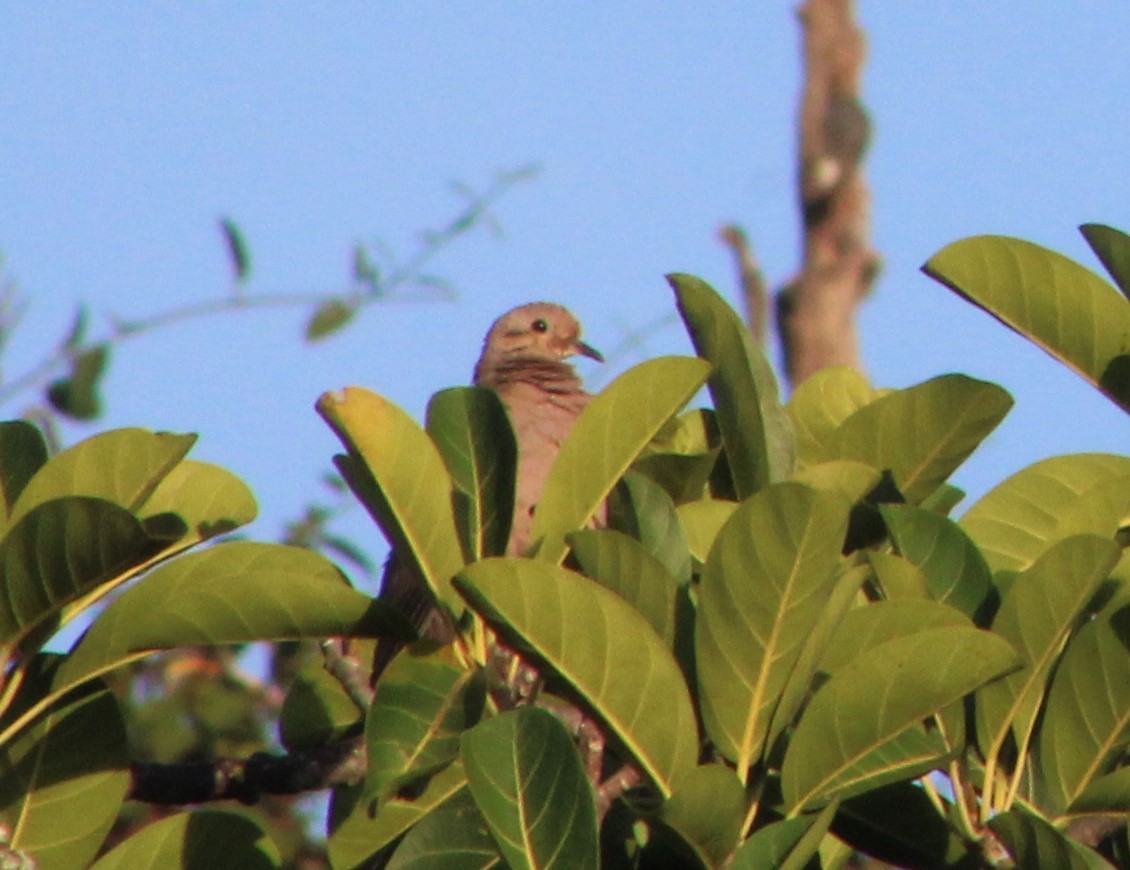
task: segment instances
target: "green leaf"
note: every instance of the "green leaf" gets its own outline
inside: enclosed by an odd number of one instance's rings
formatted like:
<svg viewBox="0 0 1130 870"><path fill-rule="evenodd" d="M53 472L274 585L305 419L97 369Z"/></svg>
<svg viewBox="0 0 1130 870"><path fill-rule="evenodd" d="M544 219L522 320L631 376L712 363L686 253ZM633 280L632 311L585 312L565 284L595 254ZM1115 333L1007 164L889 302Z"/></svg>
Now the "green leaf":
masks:
<svg viewBox="0 0 1130 870"><path fill-rule="evenodd" d="M1111 763L1125 747L1130 736L1130 595L1124 592L1078 630L1072 637L1055 671L1039 731L1035 754L1039 764L1041 791L1045 798L1040 805L1048 811L1059 813L1069 808L1096 811L1090 786L1109 770ZM1130 811L1130 800L1117 811Z"/></svg>
<svg viewBox="0 0 1130 870"><path fill-rule="evenodd" d="M366 718L366 740L368 751L367 795L380 799L395 792L413 780L441 769L457 757L461 734L476 723L482 711L485 688L476 671L468 670L457 661L451 647L422 643L409 646L393 660L382 676L375 699Z"/></svg>
<svg viewBox="0 0 1130 870"><path fill-rule="evenodd" d="M699 607L695 638L703 725L721 753L737 763L740 777L759 759L764 748L773 711L809 632L815 625L834 584L847 525L848 505L839 496L819 492L791 482L768 487L742 504L719 533L705 565L699 589Z"/></svg>
<svg viewBox="0 0 1130 870"><path fill-rule="evenodd" d="M738 502L705 499L677 506L678 517L686 535L689 549L694 559L701 563L704 563L718 533L738 506Z"/></svg>
<svg viewBox="0 0 1130 870"><path fill-rule="evenodd" d="M729 870L760 870L771 867L777 870L803 870L809 866L812 858L817 852L835 814L837 805L834 801L818 813L788 819L772 823L756 831L736 853L733 860L728 866Z"/></svg>
<svg viewBox="0 0 1130 870"><path fill-rule="evenodd" d="M988 632L969 627L931 628L878 644L839 669L814 695L792 736L782 769L782 787L786 805L795 813L837 795L844 798L897 780L914 778L933 769L943 762L947 746L938 734L921 729L920 721L1016 666L1017 656L1004 640Z"/></svg>
<svg viewBox="0 0 1130 870"><path fill-rule="evenodd" d="M1115 283L1126 297L1130 299L1130 236L1117 229L1105 225L1091 223L1079 227L1081 233L1100 260Z"/></svg>
<svg viewBox="0 0 1130 870"><path fill-rule="evenodd" d="M49 714L22 735L4 745L0 765L0 818L11 831L10 846L34 855L40 868L88 866L112 827L130 783L125 726L113 695L102 686L97 690Z"/></svg>
<svg viewBox="0 0 1130 870"><path fill-rule="evenodd" d="M825 462L835 456L836 431L849 417L876 397L865 377L849 366L833 366L818 371L801 383L792 394L786 407L796 433L798 459L804 466Z"/></svg>
<svg viewBox="0 0 1130 870"><path fill-rule="evenodd" d="M225 217L220 220L220 228L226 244L231 262L235 280L239 283L244 282L249 277L251 269L251 259L249 250L242 232L234 220Z"/></svg>
<svg viewBox="0 0 1130 870"><path fill-rule="evenodd" d="M343 635L373 635L384 630L404 638L414 634L392 609L351 588L335 566L319 554L302 548L233 540L163 564L115 600L91 626L62 667L56 689L106 671L136 656L140 651L196 644L223 644Z"/></svg>
<svg viewBox="0 0 1130 870"><path fill-rule="evenodd" d="M881 472L863 463L844 460L833 460L808 466L794 473L790 480L824 491L838 493L852 504L862 501L879 483L882 477Z"/></svg>
<svg viewBox="0 0 1130 870"><path fill-rule="evenodd" d="M73 419L85 421L92 420L101 414L101 400L97 392L100 379L104 374L109 358L110 348L108 344L103 343L92 346L71 358L71 371L68 377L56 380L49 385L47 395L50 404L60 413Z"/></svg>
<svg viewBox="0 0 1130 870"><path fill-rule="evenodd" d="M337 299L330 299L320 304L309 318L305 327L304 336L306 341L313 342L327 337L341 330L353 320L357 312L357 305L348 301Z"/></svg>
<svg viewBox="0 0 1130 870"><path fill-rule="evenodd" d="M0 521L6 520L20 494L34 474L48 461L47 447L41 432L35 425L21 420L0 422Z"/></svg>
<svg viewBox="0 0 1130 870"><path fill-rule="evenodd" d="M98 498L74 497L59 499L40 504L21 517L0 543L0 642L12 643L42 622L60 613L64 606L155 554L162 545L150 538L133 514L113 503Z"/></svg>
<svg viewBox="0 0 1130 870"><path fill-rule="evenodd" d="M567 539L577 561L585 574L618 595L642 615L670 649L674 647L676 632L676 612L679 587L665 566L638 542L619 532L611 530L583 530L569 534Z"/></svg>
<svg viewBox="0 0 1130 870"><path fill-rule="evenodd" d="M930 599L929 580L918 566L899 555L882 551L866 551L866 559L874 574L885 600L909 600Z"/></svg>
<svg viewBox="0 0 1130 870"><path fill-rule="evenodd" d="M100 433L77 444L54 457L38 470L24 488L12 509L6 525L0 531L4 532L36 506L48 501L69 496L88 496L113 502L128 510L138 510L153 493L161 481L184 458L197 436L152 432L134 427Z"/></svg>
<svg viewBox="0 0 1130 870"><path fill-rule="evenodd" d="M1113 542L1090 536L1077 536L1058 542L1017 578L1003 598L992 625L993 632L1010 643L1020 655L1024 667L983 689L976 695L976 715L978 740L990 771L1011 727L1021 752L1025 752L1044 697L1047 680L1080 613L1119 559L1119 549Z"/></svg>
<svg viewBox="0 0 1130 870"><path fill-rule="evenodd" d="M609 525L622 530L636 539L658 560L679 584L690 583L692 571L692 560L685 534L679 520L675 504L664 489L647 476L629 470L609 500Z"/></svg>
<svg viewBox="0 0 1130 870"><path fill-rule="evenodd" d="M1063 255L1026 241L1000 236L977 236L956 242L939 251L923 267L923 271L1055 357L1109 396L1124 409L1130 409L1130 385L1125 337L1130 331L1130 308L1111 286L1094 273Z"/></svg>
<svg viewBox="0 0 1130 870"><path fill-rule="evenodd" d="M697 730L689 692L675 659L641 615L627 602L585 577L546 562L524 559L489 559L468 566L454 583L475 610L524 655L533 655L573 687L635 757L646 775L652 778L664 796L670 795L682 776L696 764L698 752Z"/></svg>
<svg viewBox="0 0 1130 870"><path fill-rule="evenodd" d="M93 865L92 870L194 870L201 868L212 870L267 870L281 866L282 862L277 848L269 836L249 816L218 810L203 809L190 812L183 812L151 823L125 840Z"/></svg>
<svg viewBox="0 0 1130 870"><path fill-rule="evenodd" d="M177 544L184 548L238 528L252 521L257 516L257 506L252 492L242 480L220 467L207 463L184 459L162 478L153 492L143 503L141 511L146 518L163 513L174 513L183 520L190 533Z"/></svg>
<svg viewBox="0 0 1130 870"><path fill-rule="evenodd" d="M708 384L733 480L734 491L739 498L749 496L771 482L784 478L791 470L794 459L794 438L791 425L778 399L777 385L770 365L737 315L707 283L690 275L674 274L666 277L675 293L677 305L697 353L714 366Z"/></svg>
<svg viewBox="0 0 1130 870"><path fill-rule="evenodd" d="M992 590L991 571L984 557L960 526L947 518L926 509L900 505L881 505L880 511L900 554L920 568L927 579L931 595L937 600L954 606L972 618L982 606Z"/></svg>
<svg viewBox="0 0 1130 870"><path fill-rule="evenodd" d="M406 413L388 401L362 388L350 387L340 392L323 394L316 408L352 455L338 467L347 482L372 515L404 563L419 574L440 600L456 606L457 599L448 582L464 563L452 508L452 483L442 459L433 442Z"/></svg>
<svg viewBox="0 0 1130 870"><path fill-rule="evenodd" d="M325 745L329 742L341 739L359 729L363 722L363 713L345 692L340 681L330 674L318 663L301 669L291 684L279 714L279 732L282 745L290 751Z"/></svg>
<svg viewBox="0 0 1130 870"><path fill-rule="evenodd" d="M505 408L494 389L460 387L444 390L434 395L428 404L426 429L441 454L458 493L456 521L460 528L467 561L505 553L514 509L517 442Z"/></svg>
<svg viewBox="0 0 1130 870"><path fill-rule="evenodd" d="M705 867L721 866L737 845L746 808L745 792L733 770L721 764L711 764L697 767L688 772L671 798L663 804L660 817L663 823L675 830L689 844L694 848Z"/></svg>
<svg viewBox="0 0 1130 870"><path fill-rule="evenodd" d="M1053 457L1028 466L996 486L965 513L959 523L985 556L992 571L1027 569L1052 543L1074 534L1092 534L1102 537L1113 537L1130 509L1130 458L1107 454L1089 453Z"/></svg>
<svg viewBox="0 0 1130 870"><path fill-rule="evenodd" d="M370 801L362 800L362 787L335 789L331 799L330 821L327 848L332 868L359 868L374 855L453 798L466 787L466 778L462 764L455 762L428 780L421 793L413 797L392 797L379 803L375 817L369 813Z"/></svg>
<svg viewBox="0 0 1130 870"><path fill-rule="evenodd" d="M510 868L561 868L565 870L599 867L599 850L596 813L592 790L573 741L559 720L547 712L530 706L484 721L462 736L462 757L470 790Z"/></svg>
<svg viewBox="0 0 1130 870"><path fill-rule="evenodd" d="M410 830L398 847L387 865L386 870L429 870L436 867L442 867L448 870L488 870L502 867L502 860L495 842L481 813L467 792L460 792L457 796L426 816Z"/></svg>
<svg viewBox="0 0 1130 870"><path fill-rule="evenodd" d="M590 401L564 442L546 481L534 518L531 538L539 557L551 562L560 562L566 554L565 534L586 525L616 483L656 433L702 386L709 371L708 364L700 360L683 357L661 357L636 366L621 375Z"/></svg>
<svg viewBox="0 0 1130 870"><path fill-rule="evenodd" d="M910 503L917 504L936 490L1001 421L1013 404L1009 396L1000 386L959 375L944 375L906 389L890 393L856 411L838 429L833 439L833 458L857 460L878 469L889 469L899 489Z"/></svg>
<svg viewBox="0 0 1130 870"><path fill-rule="evenodd" d="M1123 813L1130 812L1130 767L1124 766L1091 782L1082 793L1071 804L1069 808L1072 813L1082 814Z"/></svg>
<svg viewBox="0 0 1130 870"><path fill-rule="evenodd" d="M1011 853L1018 868L1056 868L1060 870L1114 870L1112 866L1097 854L1069 838L1044 819L1023 810L1014 810L996 816L987 824Z"/></svg>

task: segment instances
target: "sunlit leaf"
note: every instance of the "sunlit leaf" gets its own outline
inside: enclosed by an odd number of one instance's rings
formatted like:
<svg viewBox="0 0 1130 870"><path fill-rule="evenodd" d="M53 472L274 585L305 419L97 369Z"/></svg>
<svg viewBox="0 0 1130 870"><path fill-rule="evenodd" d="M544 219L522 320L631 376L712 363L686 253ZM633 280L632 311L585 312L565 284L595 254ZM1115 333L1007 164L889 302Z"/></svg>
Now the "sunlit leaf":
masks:
<svg viewBox="0 0 1130 870"><path fill-rule="evenodd" d="M428 404L426 428L444 460L458 493L456 518L465 544L467 562L489 555L505 554L514 507L517 444L506 410L495 391L483 388L463 387L444 390L434 395Z"/></svg>
<svg viewBox="0 0 1130 870"><path fill-rule="evenodd" d="M929 599L930 595L928 578L918 566L897 554L881 551L866 551L867 561L873 572L884 599L889 600L906 600Z"/></svg>
<svg viewBox="0 0 1130 870"><path fill-rule="evenodd" d="M464 563L452 509L452 481L434 443L404 411L379 396L356 386L341 391L323 394L316 407L353 456L339 465L339 470L374 517L402 560L409 561L439 599L453 605L458 604L449 581Z"/></svg>
<svg viewBox="0 0 1130 870"><path fill-rule="evenodd" d="M824 491L837 493L853 504L863 499L878 485L882 476L880 471L860 462L844 460L834 460L806 466L794 473L790 480Z"/></svg>
<svg viewBox="0 0 1130 870"><path fill-rule="evenodd" d="M1124 295L1130 298L1130 236L1120 230L1100 224L1093 223L1080 226L1080 231L1111 277Z"/></svg>
<svg viewBox="0 0 1130 870"><path fill-rule="evenodd" d="M793 813L837 795L845 797L898 780L913 778L939 766L948 750L941 736L923 729L919 722L1017 665L1016 655L1003 639L975 628L955 626L928 629L876 645L836 671L814 695L793 734L782 768L782 785L785 801Z"/></svg>
<svg viewBox="0 0 1130 870"><path fill-rule="evenodd" d="M1065 256L1029 242L1008 237L987 235L963 239L942 249L925 264L922 270L1070 367L1124 408L1130 408L1130 367L1125 340L1130 331L1130 307L1112 286L1084 267Z"/></svg>
<svg viewBox="0 0 1130 870"><path fill-rule="evenodd" d="M875 398L872 390L865 377L853 368L846 366L833 366L817 371L798 386L785 406L796 432L798 460L805 465L824 462L834 457L835 432L851 415Z"/></svg>
<svg viewBox="0 0 1130 870"><path fill-rule="evenodd" d="M130 836L93 865L92 870L195 870L206 867L210 870L268 870L282 866L281 857L271 837L248 816L219 810L202 809L191 812L184 812L153 822Z"/></svg>
<svg viewBox="0 0 1130 870"><path fill-rule="evenodd" d="M594 796L573 740L556 716L535 707L526 707L482 722L462 737L462 757L470 790L510 868L580 870L599 866L599 851Z"/></svg>
<svg viewBox="0 0 1130 870"><path fill-rule="evenodd" d="M1092 453L1057 456L1030 465L1000 483L967 511L958 522L985 556L994 573L1003 569L1024 570L1054 542L1073 534L1092 534L1104 537L1113 536L1122 523L1130 504L1130 457Z"/></svg>
<svg viewBox="0 0 1130 870"><path fill-rule="evenodd" d="M187 546L233 530L252 521L257 515L256 501L251 491L243 481L226 470L212 464L185 459L163 477L151 495L142 504L140 512L145 518L167 512L175 514L183 519L189 531L185 539L178 542L180 546Z"/></svg>
<svg viewBox="0 0 1130 870"><path fill-rule="evenodd" d="M562 446L544 487L534 518L531 538L541 559L559 563L567 551L564 534L584 526L605 499L616 483L664 423L677 413L703 384L709 371L709 365L701 360L682 357L661 357L641 364L622 374L591 401L580 416Z"/></svg>
<svg viewBox="0 0 1130 870"><path fill-rule="evenodd" d="M690 275L674 274L667 277L675 293L677 305L698 354L712 364L713 368L708 384L733 481L735 494L741 498L751 495L769 483L784 478L792 469L795 447L791 424L779 401L776 381L768 362L737 315L708 284Z"/></svg>
<svg viewBox="0 0 1130 870"><path fill-rule="evenodd" d="M890 393L857 410L838 428L832 439L832 458L857 460L878 469L890 470L899 489L911 504L917 504L933 492L970 454L1001 421L1011 407L1013 401L1003 389L993 384L958 375L945 375L906 389Z"/></svg>
<svg viewBox="0 0 1130 870"><path fill-rule="evenodd" d="M816 623L835 580L848 518L848 505L842 498L790 482L769 487L742 504L719 533L707 560L700 585L698 619L695 636L702 715L705 728L721 752L737 763L740 774L758 759L764 747L773 710L807 636Z"/></svg>
<svg viewBox="0 0 1130 870"><path fill-rule="evenodd" d="M665 795L670 794L682 775L696 764L698 752L697 730L689 692L675 659L642 616L623 599L589 579L546 562L523 559L489 559L468 566L455 582L473 608L521 652L545 663L577 692L620 740Z"/></svg>
<svg viewBox="0 0 1130 870"><path fill-rule="evenodd" d="M701 563L705 561L717 534L738 506L738 502L704 499L677 506L677 513L687 538L688 546L693 557Z"/></svg>
<svg viewBox="0 0 1130 870"><path fill-rule="evenodd" d="M660 817L664 823L672 828L697 851L705 866L721 866L737 845L746 808L745 792L733 770L719 763L695 767L683 779L674 795L663 804Z"/></svg>

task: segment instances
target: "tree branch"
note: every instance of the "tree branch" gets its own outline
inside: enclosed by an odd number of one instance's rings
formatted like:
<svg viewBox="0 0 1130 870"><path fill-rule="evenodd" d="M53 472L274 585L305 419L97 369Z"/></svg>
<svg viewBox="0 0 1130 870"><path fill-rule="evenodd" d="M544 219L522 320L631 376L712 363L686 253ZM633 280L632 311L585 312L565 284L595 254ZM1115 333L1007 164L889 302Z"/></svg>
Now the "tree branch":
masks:
<svg viewBox="0 0 1130 870"><path fill-rule="evenodd" d="M747 234L738 224L726 224L719 231L719 238L730 250L734 260L739 285L746 303L747 320L751 334L758 343L764 344L766 336L767 302L767 293L764 279L751 247Z"/></svg>

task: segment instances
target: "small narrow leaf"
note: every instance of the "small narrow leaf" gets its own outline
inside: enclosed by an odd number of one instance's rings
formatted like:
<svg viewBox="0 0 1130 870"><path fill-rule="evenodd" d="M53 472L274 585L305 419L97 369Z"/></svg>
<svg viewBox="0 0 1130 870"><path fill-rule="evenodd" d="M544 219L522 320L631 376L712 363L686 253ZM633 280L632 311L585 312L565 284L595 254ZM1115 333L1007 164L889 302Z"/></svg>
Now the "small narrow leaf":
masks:
<svg viewBox="0 0 1130 870"><path fill-rule="evenodd" d="M313 313L307 322L304 333L306 341L313 342L327 337L341 330L353 320L357 312L356 304L340 299L332 299L321 303Z"/></svg>
<svg viewBox="0 0 1130 870"><path fill-rule="evenodd" d="M206 867L210 870L271 870L282 865L281 857L270 836L251 818L246 815L217 810L203 809L190 812L183 812L151 823L129 837L95 863L90 870L194 870Z"/></svg>
<svg viewBox="0 0 1130 870"><path fill-rule="evenodd" d="M794 459L794 438L791 425L778 399L776 382L769 364L736 314L708 284L690 275L674 274L667 277L675 293L677 305L698 354L712 364L713 370L708 383L732 476L735 494L740 498L751 495L769 483L784 478L791 470Z"/></svg>
<svg viewBox="0 0 1130 870"><path fill-rule="evenodd" d="M567 551L564 535L585 525L627 469L662 426L685 405L706 380L710 366L701 360L682 357L661 357L641 364L622 374L588 404L563 444L546 482L534 517L531 538L539 557L551 562L561 562Z"/></svg>
<svg viewBox="0 0 1130 870"><path fill-rule="evenodd" d="M251 259L249 250L242 232L236 223L232 219L224 217L220 221L220 227L228 252L232 267L234 279L238 284L247 280L250 275L251 267Z"/></svg>
<svg viewBox="0 0 1130 870"><path fill-rule="evenodd" d="M1079 226L1080 231L1115 283L1126 297L1130 300L1130 236L1119 230L1105 225L1092 223Z"/></svg>
<svg viewBox="0 0 1130 870"><path fill-rule="evenodd" d="M101 398L98 393L98 386L108 363L110 350L109 345L103 343L92 346L73 357L69 376L52 382L48 387L47 396L52 406L62 414L76 420L88 421L98 417L102 410Z"/></svg>
<svg viewBox="0 0 1130 870"><path fill-rule="evenodd" d="M468 566L454 583L472 607L524 655L534 656L567 682L611 729L665 796L671 793L683 774L697 763L698 737L689 691L674 657L640 614L629 603L585 577L538 559L489 559Z"/></svg>

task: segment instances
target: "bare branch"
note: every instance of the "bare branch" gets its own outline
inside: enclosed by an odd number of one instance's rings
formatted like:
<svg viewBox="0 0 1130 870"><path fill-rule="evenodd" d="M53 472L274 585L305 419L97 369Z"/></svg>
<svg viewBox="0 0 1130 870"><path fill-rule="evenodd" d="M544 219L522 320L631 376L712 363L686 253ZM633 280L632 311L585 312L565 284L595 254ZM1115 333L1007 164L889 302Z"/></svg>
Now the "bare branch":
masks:
<svg viewBox="0 0 1130 870"><path fill-rule="evenodd" d="M752 335L758 342L764 344L766 337L767 303L767 292L765 282L759 266L754 255L746 232L738 224L727 224L719 229L719 238L731 251L734 261L739 285L746 303L747 321Z"/></svg>

